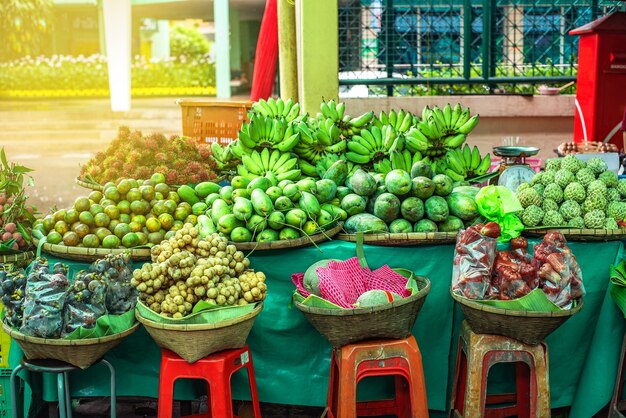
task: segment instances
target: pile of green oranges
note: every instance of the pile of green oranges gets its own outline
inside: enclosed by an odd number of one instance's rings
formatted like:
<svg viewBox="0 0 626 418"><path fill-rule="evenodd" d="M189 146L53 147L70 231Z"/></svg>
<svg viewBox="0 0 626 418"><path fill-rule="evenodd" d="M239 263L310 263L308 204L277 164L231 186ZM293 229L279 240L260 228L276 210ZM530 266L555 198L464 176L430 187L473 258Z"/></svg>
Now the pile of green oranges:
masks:
<svg viewBox="0 0 626 418"><path fill-rule="evenodd" d="M103 191L93 191L89 195L77 198L73 206L69 208L58 210L37 221L34 226L41 236L45 236L48 243L76 247L99 248L128 248L159 243L170 237L186 223L197 224L196 216L192 214L191 205L181 200L180 196L165 181L164 174L156 173L148 180L121 179L117 184L108 183L103 186Z"/></svg>

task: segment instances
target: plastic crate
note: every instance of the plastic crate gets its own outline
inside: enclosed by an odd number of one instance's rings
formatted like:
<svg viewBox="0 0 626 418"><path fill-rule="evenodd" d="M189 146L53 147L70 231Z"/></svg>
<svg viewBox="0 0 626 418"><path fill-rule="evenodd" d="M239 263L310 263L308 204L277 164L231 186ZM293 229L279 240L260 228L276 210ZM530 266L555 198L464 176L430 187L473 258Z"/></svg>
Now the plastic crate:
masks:
<svg viewBox="0 0 626 418"><path fill-rule="evenodd" d="M242 125L247 119L247 112L252 106L252 102L248 101L227 101L223 102L217 101L181 100L176 102L181 106L182 114L182 130L183 136L195 138L199 141L208 143L215 142L222 144L226 144L237 139L238 132Z"/></svg>
<svg viewBox="0 0 626 418"><path fill-rule="evenodd" d="M11 393L10 378L12 371L11 369L3 368L0 371L0 417L11 417L12 408L11 399Z"/></svg>

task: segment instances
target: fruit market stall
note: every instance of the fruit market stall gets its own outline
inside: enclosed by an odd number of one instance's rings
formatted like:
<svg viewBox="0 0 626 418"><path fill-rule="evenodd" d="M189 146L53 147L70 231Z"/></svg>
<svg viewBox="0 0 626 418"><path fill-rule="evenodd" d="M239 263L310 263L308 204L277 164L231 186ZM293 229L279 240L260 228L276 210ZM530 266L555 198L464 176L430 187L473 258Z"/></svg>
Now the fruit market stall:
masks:
<svg viewBox="0 0 626 418"><path fill-rule="evenodd" d="M618 308L625 308L609 279L609 267L621 261L626 222L626 184L599 158L580 161L574 154L548 162L544 171L529 170L511 189L499 184L507 170L490 171L491 157L465 142L480 118L461 106L427 107L418 115L404 110L348 116L343 103L323 102L317 115L302 115L296 102L271 99L254 103L234 142L195 145L191 139L141 135L123 128L110 148L86 164L76 182L87 189L69 208L58 208L32 222L32 241L48 260L37 259L32 268L45 264L60 270L50 284L65 283L62 301L50 306L61 327L74 302L91 301L97 288L124 285L128 292L120 299L137 303L131 310L143 326L105 356L119 369L119 396L157 396L160 347L172 350L189 363L223 348L206 336L217 329L234 335L238 348L247 341L253 354L261 402L323 406L328 382L330 344L306 321L315 312L301 308L312 300L350 315L362 308L396 309L393 302L413 304L417 320L412 329L422 351L429 409L447 411L458 331L470 303L490 304L506 312L507 302L518 303L521 322L543 317L531 306L519 305L524 297L542 294L559 327L548 338L552 408L573 405L572 416L591 416L609 402L625 324ZM43 302L28 290L39 283L31 272L2 283L4 299L10 306L3 324L29 355L25 340L36 331L45 338L63 338L65 331L33 328L23 307ZM108 390L97 380L97 370L82 370L71 377L75 396L100 396ZM117 276L99 263L120 256L133 265ZM354 266L355 254L372 268L360 282L345 282L351 273L367 268ZM178 399L193 399L203 392L187 381L176 389ZM365 396L387 391L386 385L365 384ZM235 397L248 396L240 376L235 379ZM11 366L18 363L22 352L14 343L10 353ZM54 383L45 381L44 399L54 399ZM413 320L401 317L396 323L407 334ZM350 297L329 298L331 289L350 292ZM376 271L386 271L385 280L373 280ZM423 287L409 285L418 275ZM506 373L499 371L500 383L506 384ZM84 327L93 327L96 321L91 317Z"/></svg>

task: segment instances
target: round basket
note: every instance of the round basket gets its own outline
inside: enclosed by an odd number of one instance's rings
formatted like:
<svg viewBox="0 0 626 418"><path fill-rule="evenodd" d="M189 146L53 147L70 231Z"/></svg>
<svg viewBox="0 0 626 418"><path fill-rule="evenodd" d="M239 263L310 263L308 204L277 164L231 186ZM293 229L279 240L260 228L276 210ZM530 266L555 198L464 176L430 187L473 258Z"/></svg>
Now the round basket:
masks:
<svg viewBox="0 0 626 418"><path fill-rule="evenodd" d="M600 229L596 229L554 228L544 228L540 229L528 229L523 231L523 235L529 237L541 237L550 232L561 232L568 241L581 241L594 242L617 241L626 239L626 228L622 228L614 230Z"/></svg>
<svg viewBox="0 0 626 418"><path fill-rule="evenodd" d="M433 232L429 233L388 233L364 234L364 238L363 242L370 245L387 246L408 246L431 245L455 243L457 236L457 232ZM337 239L352 242L356 242L356 234L351 234L341 233L336 236Z"/></svg>
<svg viewBox="0 0 626 418"><path fill-rule="evenodd" d="M543 342L545 338L565 322L573 315L582 309L584 303L581 298L580 303L572 309L558 312L535 312L515 310L508 310L485 305L458 295L450 291L453 298L459 305L472 330L476 333L500 335L516 339L525 343L533 345Z"/></svg>
<svg viewBox="0 0 626 418"><path fill-rule="evenodd" d="M103 186L101 184L97 183L90 182L83 180L76 176L75 180L76 184L84 188L94 191L101 191L103 190Z"/></svg>
<svg viewBox="0 0 626 418"><path fill-rule="evenodd" d="M329 230L321 233L309 236L301 237L297 239L287 240L283 240L259 243L260 242L245 242L241 243L237 242L229 242L229 244L234 244L238 250L253 250L257 251L276 250L303 247L309 246L324 241L329 240L339 233L343 229L343 225L341 223Z"/></svg>
<svg viewBox="0 0 626 418"><path fill-rule="evenodd" d="M35 251L26 251L24 252L16 253L14 254L0 255L0 264L14 264L20 266L25 266L29 264L35 257Z"/></svg>
<svg viewBox="0 0 626 418"><path fill-rule="evenodd" d="M139 327L139 323L135 323L132 327L120 333L99 338L94 338L74 340L58 339L50 339L27 336L15 330L3 322L2 327L4 331L15 340L22 350L26 358L31 359L50 359L59 360L73 365L85 370L101 358L110 350L114 348L121 343L124 338L131 334Z"/></svg>
<svg viewBox="0 0 626 418"><path fill-rule="evenodd" d="M415 279L420 285L420 290L406 298L383 305L374 307L349 309L321 308L303 305L294 299L293 303L301 311L313 327L335 347L339 347L364 340L377 339L398 339L405 338L412 334L412 329L431 287L430 281L425 277L415 275Z"/></svg>
<svg viewBox="0 0 626 418"><path fill-rule="evenodd" d="M98 248L72 247L56 244L52 244L45 242L42 247L42 251L57 257L76 261L87 262L92 262L111 254L118 254L130 251L130 256L133 261L148 261L151 257L151 248L133 248L129 249L123 248L114 249ZM37 246L37 241L34 242Z"/></svg>
<svg viewBox="0 0 626 418"><path fill-rule="evenodd" d="M165 324L152 321L141 316L139 310L135 312L136 317L144 326L158 346L173 351L189 363L193 363L211 354L222 350L240 348L244 346L256 318L263 308L263 303L259 303L255 309L244 315L231 319L210 324Z"/></svg>

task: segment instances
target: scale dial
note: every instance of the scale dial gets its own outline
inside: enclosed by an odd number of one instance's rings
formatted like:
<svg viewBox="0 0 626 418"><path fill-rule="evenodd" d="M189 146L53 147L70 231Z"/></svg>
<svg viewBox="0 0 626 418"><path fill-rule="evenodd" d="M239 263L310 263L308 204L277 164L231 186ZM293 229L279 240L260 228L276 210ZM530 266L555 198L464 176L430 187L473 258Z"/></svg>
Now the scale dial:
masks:
<svg viewBox="0 0 626 418"><path fill-rule="evenodd" d="M532 179L536 173L530 166L526 165L514 165L506 168L504 170L499 176L498 185L506 187L515 192L518 186L524 182L529 183Z"/></svg>

